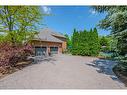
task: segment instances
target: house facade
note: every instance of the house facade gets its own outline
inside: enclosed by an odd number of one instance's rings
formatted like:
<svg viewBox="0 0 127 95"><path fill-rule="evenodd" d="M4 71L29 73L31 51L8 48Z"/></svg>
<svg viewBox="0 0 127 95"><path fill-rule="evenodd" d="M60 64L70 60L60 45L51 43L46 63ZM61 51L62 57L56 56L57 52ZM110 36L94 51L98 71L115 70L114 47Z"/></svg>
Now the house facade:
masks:
<svg viewBox="0 0 127 95"><path fill-rule="evenodd" d="M63 50L64 52L67 46L66 43L67 45L66 41L66 37L63 35L59 33L55 32L48 28L44 28L46 29L42 29L34 38L31 42L32 45L34 49L35 53L35 55L43 55L44 53L48 55L49 53L54 54L58 54L63 52Z"/></svg>

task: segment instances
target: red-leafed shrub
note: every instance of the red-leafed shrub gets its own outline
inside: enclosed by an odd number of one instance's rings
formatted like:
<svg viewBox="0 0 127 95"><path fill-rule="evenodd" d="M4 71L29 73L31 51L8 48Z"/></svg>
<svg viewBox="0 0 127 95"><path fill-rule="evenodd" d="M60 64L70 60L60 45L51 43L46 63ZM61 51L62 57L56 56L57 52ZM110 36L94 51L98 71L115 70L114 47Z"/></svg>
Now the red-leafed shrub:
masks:
<svg viewBox="0 0 127 95"><path fill-rule="evenodd" d="M28 58L26 57L32 54L32 49L31 45L26 45L14 46L9 43L0 43L0 66L10 66L8 65L13 66L18 62L24 61Z"/></svg>

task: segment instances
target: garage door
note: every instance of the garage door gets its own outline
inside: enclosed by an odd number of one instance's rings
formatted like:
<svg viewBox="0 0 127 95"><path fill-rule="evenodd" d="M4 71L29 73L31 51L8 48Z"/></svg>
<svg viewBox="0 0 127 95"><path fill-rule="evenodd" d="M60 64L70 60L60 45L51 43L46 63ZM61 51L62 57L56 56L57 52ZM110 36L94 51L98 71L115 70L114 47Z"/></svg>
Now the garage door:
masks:
<svg viewBox="0 0 127 95"><path fill-rule="evenodd" d="M37 56L41 56L46 54L46 52L47 48L45 47L35 47L35 55Z"/></svg>
<svg viewBox="0 0 127 95"><path fill-rule="evenodd" d="M58 54L58 47L50 47L50 50L51 54Z"/></svg>

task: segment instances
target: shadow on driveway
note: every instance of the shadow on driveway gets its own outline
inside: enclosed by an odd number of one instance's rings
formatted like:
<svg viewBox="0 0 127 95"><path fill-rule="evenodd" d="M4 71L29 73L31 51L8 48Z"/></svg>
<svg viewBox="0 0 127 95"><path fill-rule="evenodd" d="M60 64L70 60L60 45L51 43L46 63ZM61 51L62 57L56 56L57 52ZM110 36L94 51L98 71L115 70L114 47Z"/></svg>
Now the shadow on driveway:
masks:
<svg viewBox="0 0 127 95"><path fill-rule="evenodd" d="M54 65L56 65L55 62L56 61L58 61L53 57L47 57L45 58L39 58L37 59L32 63L37 64L46 63L50 63Z"/></svg>
<svg viewBox="0 0 127 95"><path fill-rule="evenodd" d="M95 60L93 62L89 63L86 64L89 66L91 66L97 69L95 70L99 73L105 74L110 76L110 78L116 81L117 81L121 82L119 80L112 70L112 69L117 63L117 62L110 60L102 59L99 59Z"/></svg>
<svg viewBox="0 0 127 95"><path fill-rule="evenodd" d="M53 64L54 65L56 65L56 62L54 61L58 61L54 58L46 58L48 59L44 59L43 62L49 62Z"/></svg>

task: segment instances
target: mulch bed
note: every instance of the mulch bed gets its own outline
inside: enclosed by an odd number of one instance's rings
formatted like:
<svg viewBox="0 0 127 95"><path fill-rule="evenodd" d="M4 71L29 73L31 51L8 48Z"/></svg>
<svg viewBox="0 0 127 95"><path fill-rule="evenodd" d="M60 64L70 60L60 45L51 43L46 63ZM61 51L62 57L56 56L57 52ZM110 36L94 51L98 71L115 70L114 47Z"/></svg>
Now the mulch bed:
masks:
<svg viewBox="0 0 127 95"><path fill-rule="evenodd" d="M0 67L0 79L5 77L6 76L15 72L22 69L27 66L33 63L30 61L26 61L28 62L20 62L16 64L18 65L14 66L10 66Z"/></svg>

